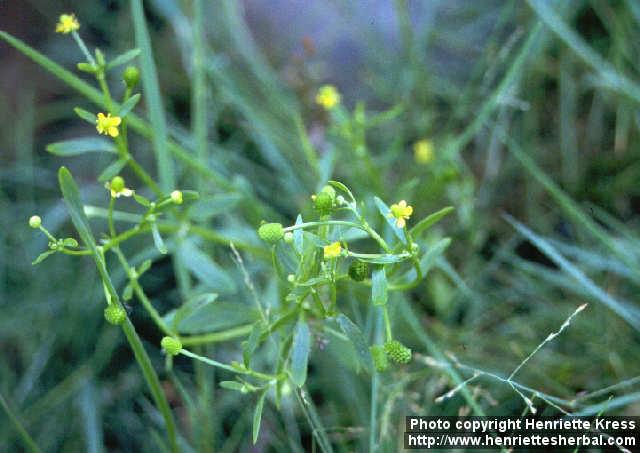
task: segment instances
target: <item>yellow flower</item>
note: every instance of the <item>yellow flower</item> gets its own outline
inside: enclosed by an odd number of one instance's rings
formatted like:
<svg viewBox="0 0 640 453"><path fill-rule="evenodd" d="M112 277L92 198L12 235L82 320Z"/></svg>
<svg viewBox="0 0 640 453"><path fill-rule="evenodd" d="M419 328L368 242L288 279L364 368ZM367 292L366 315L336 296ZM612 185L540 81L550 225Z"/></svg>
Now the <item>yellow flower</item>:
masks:
<svg viewBox="0 0 640 453"><path fill-rule="evenodd" d="M406 224L406 220L409 219L413 212L413 207L407 204L405 200L402 200L396 204L393 204L390 208L389 217L394 217L396 220L396 225L400 228L404 228Z"/></svg>
<svg viewBox="0 0 640 453"><path fill-rule="evenodd" d="M335 242L327 246L324 246L324 259L328 259L337 258L341 253L342 248L341 247L340 242Z"/></svg>
<svg viewBox="0 0 640 453"><path fill-rule="evenodd" d="M414 154L414 158L417 163L423 165L430 163L435 158L433 147L433 143L429 140L423 139L416 142L413 146Z"/></svg>
<svg viewBox="0 0 640 453"><path fill-rule="evenodd" d="M117 116L114 117L113 118L109 112L106 116L102 113L98 113L96 123L96 129L100 134L109 135L112 137L116 137L119 135L119 131L117 127L121 122L121 118Z"/></svg>
<svg viewBox="0 0 640 453"><path fill-rule="evenodd" d="M80 24L74 14L63 14L59 16L59 21L56 26L56 32L66 34L76 31L80 28Z"/></svg>
<svg viewBox="0 0 640 453"><path fill-rule="evenodd" d="M317 94L315 99L317 104L321 105L325 110L330 110L340 103L341 97L339 93L336 88L332 85L323 85L319 90Z"/></svg>
<svg viewBox="0 0 640 453"><path fill-rule="evenodd" d="M125 183L123 178L119 176L115 176L111 181L105 184L105 188L110 191L112 198L119 198L120 196L131 197L134 193L134 191L130 189L125 187Z"/></svg>

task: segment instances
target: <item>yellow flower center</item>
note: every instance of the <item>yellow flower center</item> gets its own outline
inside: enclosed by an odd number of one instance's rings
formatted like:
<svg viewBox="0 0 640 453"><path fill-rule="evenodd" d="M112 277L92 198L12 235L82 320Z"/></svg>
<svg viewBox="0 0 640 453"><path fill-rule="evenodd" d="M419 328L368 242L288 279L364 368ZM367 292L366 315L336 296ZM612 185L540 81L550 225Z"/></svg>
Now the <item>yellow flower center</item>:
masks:
<svg viewBox="0 0 640 453"><path fill-rule="evenodd" d="M66 34L76 31L80 28L80 25L74 14L62 14L59 18L59 20L56 26L56 32Z"/></svg>
<svg viewBox="0 0 640 453"><path fill-rule="evenodd" d="M424 139L415 143L413 147L414 151L414 158L417 163L423 165L430 163L435 157L433 148L433 144L430 140Z"/></svg>
<svg viewBox="0 0 640 453"><path fill-rule="evenodd" d="M394 204L390 207L390 211L389 216L395 218L397 227L404 228L406 224L406 220L409 219L413 212L413 207L407 204L405 200L402 200L396 204Z"/></svg>
<svg viewBox="0 0 640 453"><path fill-rule="evenodd" d="M326 85L320 88L316 96L316 102L320 105L326 110L330 110L340 103L341 97L339 93L335 87L331 85Z"/></svg>
<svg viewBox="0 0 640 453"><path fill-rule="evenodd" d="M323 251L324 249L324 258L327 259L337 258L341 253L342 248L339 242L335 242L331 244L330 245L324 246Z"/></svg>
<svg viewBox="0 0 640 453"><path fill-rule="evenodd" d="M119 134L118 126L119 126L121 122L121 118L117 116L112 117L110 113L105 116L103 113L98 113L96 123L96 129L100 134L109 135L112 137L117 137Z"/></svg>

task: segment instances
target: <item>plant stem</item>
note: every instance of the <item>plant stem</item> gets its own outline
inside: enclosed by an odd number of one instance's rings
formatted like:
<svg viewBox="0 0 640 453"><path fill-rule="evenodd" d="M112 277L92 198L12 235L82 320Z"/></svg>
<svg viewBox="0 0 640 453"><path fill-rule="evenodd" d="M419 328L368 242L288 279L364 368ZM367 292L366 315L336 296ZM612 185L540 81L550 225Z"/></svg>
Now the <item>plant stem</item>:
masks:
<svg viewBox="0 0 640 453"><path fill-rule="evenodd" d="M2 394L0 394L0 405L4 410L6 414L9 419L13 424L16 430L22 439L24 443L28 450L34 453L38 453L42 451L40 449L32 438L28 433L10 407L4 398Z"/></svg>
<svg viewBox="0 0 640 453"><path fill-rule="evenodd" d="M138 277L135 272L129 264L126 258L118 246L114 246L113 249L128 277L131 285L137 297L158 327L160 328L165 335L175 336L175 333L164 321L144 292L137 279Z"/></svg>
<svg viewBox="0 0 640 453"><path fill-rule="evenodd" d="M161 387L159 379L143 346L141 341L128 317L122 325L122 329L134 353L134 355L140 367L151 392L153 398L164 419L172 452L178 453L178 449L176 435L176 426L166 397Z"/></svg>

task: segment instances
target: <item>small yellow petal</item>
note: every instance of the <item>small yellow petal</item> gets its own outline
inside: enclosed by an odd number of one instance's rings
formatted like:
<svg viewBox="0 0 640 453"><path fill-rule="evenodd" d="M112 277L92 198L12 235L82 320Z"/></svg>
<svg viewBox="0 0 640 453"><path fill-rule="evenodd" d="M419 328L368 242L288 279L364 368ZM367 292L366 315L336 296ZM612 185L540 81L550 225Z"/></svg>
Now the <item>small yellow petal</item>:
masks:
<svg viewBox="0 0 640 453"><path fill-rule="evenodd" d="M109 127L108 132L110 136L115 138L116 137L119 135L119 130L116 128L118 127Z"/></svg>

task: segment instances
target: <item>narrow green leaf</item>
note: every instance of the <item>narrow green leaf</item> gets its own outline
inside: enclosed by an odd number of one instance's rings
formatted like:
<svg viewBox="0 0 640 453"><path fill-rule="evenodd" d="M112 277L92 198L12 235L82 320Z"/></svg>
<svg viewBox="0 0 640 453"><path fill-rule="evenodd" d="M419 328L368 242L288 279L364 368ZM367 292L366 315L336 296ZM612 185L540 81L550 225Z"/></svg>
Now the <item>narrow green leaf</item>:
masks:
<svg viewBox="0 0 640 453"><path fill-rule="evenodd" d="M225 193L211 196L204 196L195 203L190 210L191 218L199 222L205 222L218 215L232 212L237 205L243 200L243 195L236 193ZM184 191L183 193L183 201L184 199Z"/></svg>
<svg viewBox="0 0 640 453"><path fill-rule="evenodd" d="M151 43L144 14L142 0L132 0L130 3L137 46L140 50L141 75L143 90L149 111L149 118L153 131L152 140L157 162L160 186L166 193L175 187L173 167L167 148L167 139L168 139L166 122L155 63L153 57Z"/></svg>
<svg viewBox="0 0 640 453"><path fill-rule="evenodd" d="M258 312L255 308L239 302L223 301L216 301L195 307L186 313L179 310L175 315L179 320L176 324L177 330L183 334L199 334L210 333L224 330L241 325L249 324L256 321L258 317ZM169 317L165 318L170 321Z"/></svg>
<svg viewBox="0 0 640 453"><path fill-rule="evenodd" d="M260 394L254 413L253 420L253 430L252 436L253 440L253 444L255 444L257 440L259 434L264 403L266 395L266 390Z"/></svg>
<svg viewBox="0 0 640 453"><path fill-rule="evenodd" d="M78 107L74 107L74 112L82 119L93 125L96 125L97 117L92 113Z"/></svg>
<svg viewBox="0 0 640 453"><path fill-rule="evenodd" d="M293 242L294 248L298 254L302 255L303 251L303 232L301 228L293 231ZM303 222L302 216L299 214L296 219L296 225L302 224Z"/></svg>
<svg viewBox="0 0 640 453"><path fill-rule="evenodd" d="M381 254L377 256L368 256L364 254L351 253L351 255L359 259L359 260L373 264L389 264L401 262L405 261L410 258L410 254Z"/></svg>
<svg viewBox="0 0 640 453"><path fill-rule="evenodd" d="M125 167L127 163L127 159L118 159L107 166L101 173L98 177L98 181L103 183L109 181L114 177L119 174L121 170Z"/></svg>
<svg viewBox="0 0 640 453"><path fill-rule="evenodd" d="M161 236L158 228L156 223L152 222L150 225L151 227L152 237L155 245L158 251L162 254L166 254L169 252L168 251Z"/></svg>
<svg viewBox="0 0 640 453"><path fill-rule="evenodd" d="M342 183L338 181L335 181L331 180L327 182L332 186L344 192L350 197L351 201L355 203L355 198L352 193L348 188L347 186Z"/></svg>
<svg viewBox="0 0 640 453"><path fill-rule="evenodd" d="M252 356L259 344L260 339L262 335L264 327L261 321L255 323L248 339L244 342L243 347L243 360L246 367L249 368Z"/></svg>
<svg viewBox="0 0 640 453"><path fill-rule="evenodd" d="M561 255L551 244L512 217L505 215L504 217L516 230L530 241L542 252L565 272L583 286L584 289L596 300L613 311L637 330L640 330L640 310L628 303L619 301L598 286L578 268Z"/></svg>
<svg viewBox="0 0 640 453"><path fill-rule="evenodd" d="M141 195L134 193L133 196L135 201L141 205L145 207L150 207L151 205L151 201L147 199L147 198Z"/></svg>
<svg viewBox="0 0 640 453"><path fill-rule="evenodd" d="M133 288L131 284L127 284L124 289L122 294L122 298L124 301L128 301L132 299L133 295Z"/></svg>
<svg viewBox="0 0 640 453"><path fill-rule="evenodd" d="M74 156L91 152L106 152L115 153L116 149L114 145L111 141L98 137L85 137L54 143L47 145L46 150L54 155L63 156Z"/></svg>
<svg viewBox="0 0 640 453"><path fill-rule="evenodd" d="M97 255L95 241L90 229L89 222L84 212L83 206L81 202L78 188L71 174L66 167L61 167L58 173L59 183L73 223L85 245L91 250L94 255Z"/></svg>
<svg viewBox="0 0 640 453"><path fill-rule="evenodd" d="M72 238L65 238L63 241L63 245L66 247L78 247L78 243L76 239Z"/></svg>
<svg viewBox="0 0 640 453"><path fill-rule="evenodd" d="M108 70L118 66L123 65L129 62L135 58L140 54L140 49L136 48L137 49L132 49L121 54L116 57L107 64L106 69Z"/></svg>
<svg viewBox="0 0 640 453"><path fill-rule="evenodd" d="M181 245L178 252L182 262L186 268L190 270L203 284L211 288L215 291L223 294L236 292L236 284L224 269L213 261L208 255L204 253L190 240L184 240Z"/></svg>
<svg viewBox="0 0 640 453"><path fill-rule="evenodd" d="M388 298L388 287L386 275L384 266L379 269L377 269L372 272L372 303L377 306L386 305Z"/></svg>
<svg viewBox="0 0 640 453"><path fill-rule="evenodd" d="M294 383L300 388L305 383L307 376L307 370L310 347L310 332L307 323L302 319L300 319L297 324L294 333L291 357L291 376Z"/></svg>
<svg viewBox="0 0 640 453"><path fill-rule="evenodd" d="M246 389L245 388L244 384L241 383L236 381L222 381L218 384L223 388L242 392Z"/></svg>
<svg viewBox="0 0 640 453"><path fill-rule="evenodd" d="M341 313L336 319L337 322L343 332L349 339L353 345L360 362L367 371L371 372L373 365L371 356L367 342L359 327L351 321L348 317Z"/></svg>
<svg viewBox="0 0 640 453"><path fill-rule="evenodd" d="M139 276L141 276L151 268L152 262L150 259L146 259L146 260L142 262L138 268L136 269L138 277Z"/></svg>
<svg viewBox="0 0 640 453"><path fill-rule="evenodd" d="M410 230L410 234L416 239L422 232L426 230L439 221L455 209L452 207L446 207L436 212L431 214L424 218L420 221Z"/></svg>
<svg viewBox="0 0 640 453"><path fill-rule="evenodd" d="M39 255L32 263L32 265L36 265L40 263L46 259L49 256L57 252L56 250L47 250Z"/></svg>
<svg viewBox="0 0 640 453"><path fill-rule="evenodd" d="M606 60L588 45L576 32L572 30L549 3L547 0L527 0L529 5L549 29L555 33L572 51L598 74L608 88L627 96L637 102L640 102L640 85L617 71L615 67Z"/></svg>
<svg viewBox="0 0 640 453"><path fill-rule="evenodd" d="M119 116L124 118L128 115L131 110L136 106L142 96L138 92L127 99L121 106L119 112Z"/></svg>

